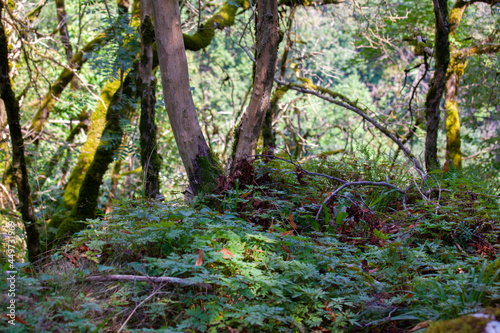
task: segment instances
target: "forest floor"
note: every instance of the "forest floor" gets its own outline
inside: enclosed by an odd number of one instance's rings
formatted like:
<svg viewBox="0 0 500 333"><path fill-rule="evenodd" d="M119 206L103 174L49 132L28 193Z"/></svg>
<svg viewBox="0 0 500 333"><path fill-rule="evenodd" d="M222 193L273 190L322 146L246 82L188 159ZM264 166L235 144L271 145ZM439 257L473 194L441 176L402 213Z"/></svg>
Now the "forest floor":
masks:
<svg viewBox="0 0 500 333"><path fill-rule="evenodd" d="M500 307L500 260L495 261L500 249L500 220L497 190L493 185L482 183L477 172L435 172L422 183L409 170L408 166L352 158L339 162L312 160L299 167L283 160L260 158L251 163L240 164L237 172L227 177L221 177L213 193L197 197L191 202L177 201L161 202L138 199L117 203L112 214L86 222L90 225L64 246L46 253L35 267L17 262L15 325L9 325L7 316L0 322L0 326L14 332L413 332L426 330L434 322ZM336 179L346 182L387 182L395 187L356 184L331 195L341 184ZM6 279L1 279L0 286L7 289Z"/></svg>

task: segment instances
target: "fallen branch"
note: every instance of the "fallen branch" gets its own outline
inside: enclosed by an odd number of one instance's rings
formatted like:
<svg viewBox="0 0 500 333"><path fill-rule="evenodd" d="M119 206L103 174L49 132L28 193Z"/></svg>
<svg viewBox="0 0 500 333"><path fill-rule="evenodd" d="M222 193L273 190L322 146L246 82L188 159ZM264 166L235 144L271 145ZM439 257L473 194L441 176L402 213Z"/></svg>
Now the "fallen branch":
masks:
<svg viewBox="0 0 500 333"><path fill-rule="evenodd" d="M208 289L212 289L212 286L210 284L193 282L188 279L179 278L171 277L153 277L147 276L125 275L96 275L94 276L89 276L85 278L84 282L93 281L103 282L110 281L140 281L154 283L170 283L177 284L185 286L196 286L203 287Z"/></svg>

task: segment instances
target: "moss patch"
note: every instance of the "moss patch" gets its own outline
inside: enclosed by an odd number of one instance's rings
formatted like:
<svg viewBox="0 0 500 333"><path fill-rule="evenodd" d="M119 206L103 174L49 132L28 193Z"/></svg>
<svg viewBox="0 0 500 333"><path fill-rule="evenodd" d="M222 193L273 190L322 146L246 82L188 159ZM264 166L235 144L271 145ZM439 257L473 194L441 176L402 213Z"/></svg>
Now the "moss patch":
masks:
<svg viewBox="0 0 500 333"><path fill-rule="evenodd" d="M196 161L198 165L200 174L200 178L202 185L198 190L203 193L207 193L211 192L216 188L217 184L217 179L223 172L223 168L216 154L210 149L209 152L209 156L197 156Z"/></svg>
<svg viewBox="0 0 500 333"><path fill-rule="evenodd" d="M228 1L224 4L219 12L208 20L205 24L201 25L199 30L195 34L191 35L183 34L185 49L193 51L197 51L207 47L211 42L215 34L215 30L217 29L221 30L234 24L235 17L237 9L241 7L244 8L249 8L249 2L246 0L237 0L233 1Z"/></svg>

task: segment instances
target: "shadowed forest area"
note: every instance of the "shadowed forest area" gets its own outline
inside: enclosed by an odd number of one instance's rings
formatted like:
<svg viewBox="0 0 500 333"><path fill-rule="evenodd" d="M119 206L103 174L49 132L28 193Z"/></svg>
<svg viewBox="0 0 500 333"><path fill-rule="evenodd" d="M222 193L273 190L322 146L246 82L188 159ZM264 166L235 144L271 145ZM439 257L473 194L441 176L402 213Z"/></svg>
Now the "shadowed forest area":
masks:
<svg viewBox="0 0 500 333"><path fill-rule="evenodd" d="M500 332L500 0L69 0L0 0L0 203L1 331L16 332L434 332Z"/></svg>

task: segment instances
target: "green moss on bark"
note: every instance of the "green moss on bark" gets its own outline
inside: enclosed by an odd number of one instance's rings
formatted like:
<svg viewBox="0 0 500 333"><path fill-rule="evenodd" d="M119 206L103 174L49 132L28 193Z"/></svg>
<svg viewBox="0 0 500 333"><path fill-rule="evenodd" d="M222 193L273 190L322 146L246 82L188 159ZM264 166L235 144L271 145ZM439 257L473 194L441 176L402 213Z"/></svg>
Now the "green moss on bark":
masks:
<svg viewBox="0 0 500 333"><path fill-rule="evenodd" d="M198 156L196 160L197 164L199 168L200 177L202 185L199 189L199 192L208 193L212 192L217 186L217 179L223 172L223 168L216 154L210 149L209 152L209 156Z"/></svg>
<svg viewBox="0 0 500 333"><path fill-rule="evenodd" d="M61 238L66 237L68 232L73 233L84 228L85 224L78 222L90 218L94 218L98 202L99 190L102 183L103 177L113 159L114 154L120 145L123 137L123 131L121 127L121 118L129 117L135 109L135 88L133 83L136 71L132 70L125 79L121 91L114 94L111 102L106 114L106 124L101 137L92 162L87 172L86 172L78 194L78 199L73 207L69 216L61 224L58 229L56 237Z"/></svg>
<svg viewBox="0 0 500 333"><path fill-rule="evenodd" d="M237 0L233 1L228 1L224 4L219 12L208 20L205 24L201 25L199 30L195 34L191 35L183 34L184 43L186 50L197 51L207 47L211 42L215 34L215 30L217 29L221 30L234 24L236 12L238 8L248 8L250 3L246 0Z"/></svg>

